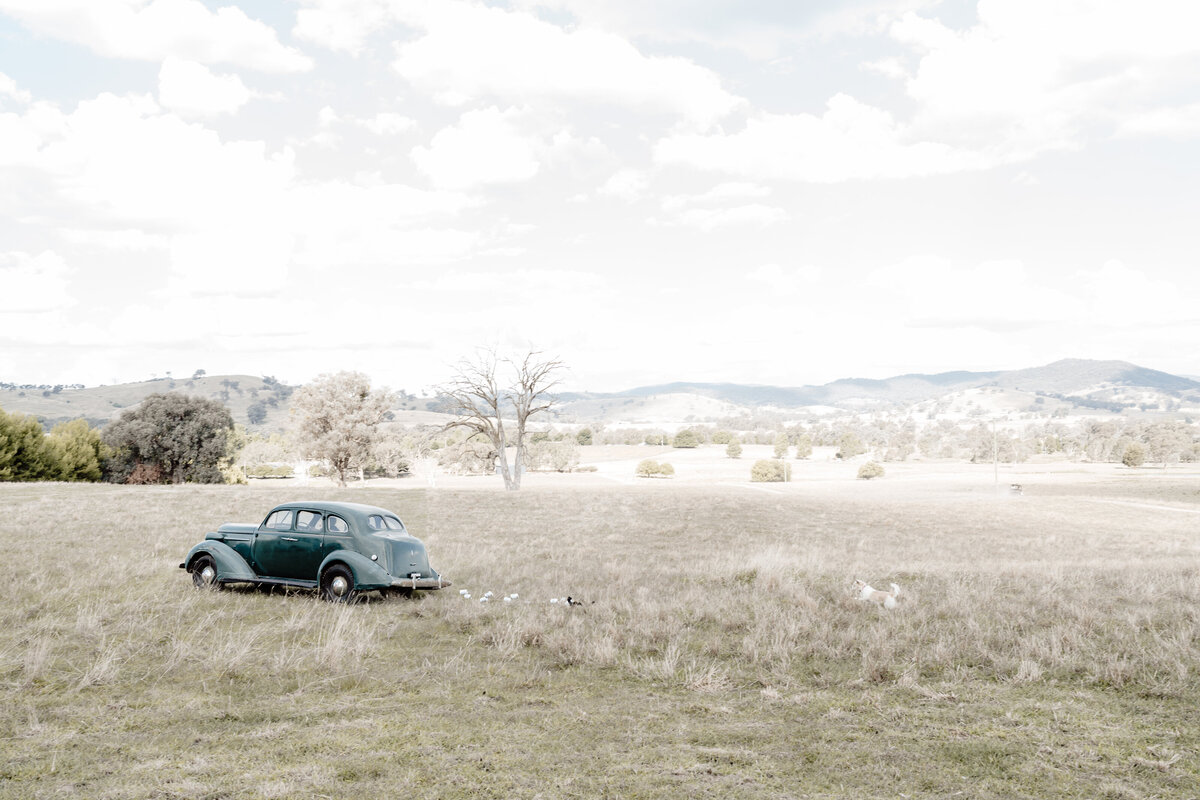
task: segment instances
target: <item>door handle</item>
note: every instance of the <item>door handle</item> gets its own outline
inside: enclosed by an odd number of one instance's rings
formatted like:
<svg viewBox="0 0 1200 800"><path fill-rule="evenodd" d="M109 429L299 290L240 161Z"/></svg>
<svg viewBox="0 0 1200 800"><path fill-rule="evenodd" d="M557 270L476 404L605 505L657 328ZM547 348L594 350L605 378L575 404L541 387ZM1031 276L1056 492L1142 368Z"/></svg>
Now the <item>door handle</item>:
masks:
<svg viewBox="0 0 1200 800"><path fill-rule="evenodd" d="M295 537L285 536L280 538L285 541L295 542L299 541L297 537Z"/></svg>

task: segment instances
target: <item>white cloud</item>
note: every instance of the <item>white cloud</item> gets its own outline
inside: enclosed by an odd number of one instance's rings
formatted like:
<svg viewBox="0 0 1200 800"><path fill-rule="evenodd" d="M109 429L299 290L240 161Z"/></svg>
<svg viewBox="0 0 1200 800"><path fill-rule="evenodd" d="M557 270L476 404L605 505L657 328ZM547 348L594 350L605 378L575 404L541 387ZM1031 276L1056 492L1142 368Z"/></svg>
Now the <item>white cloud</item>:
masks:
<svg viewBox="0 0 1200 800"><path fill-rule="evenodd" d="M908 13L890 27L891 37L921 53L920 63L906 84L908 94L918 104L912 127L918 136L996 152L1008 159L1029 158L1047 150L1079 147L1096 125L1121 127L1121 119L1150 116L1172 90L1196 91L1195 69L1200 65L1200 39L1194 35L1200 24L1200 7L1188 0L1161 0L1134 5L1092 0L1067 0L1050 4L1035 0L978 3L978 24L964 31L954 31L936 21Z"/></svg>
<svg viewBox="0 0 1200 800"><path fill-rule="evenodd" d="M45 251L35 256L22 252L0 253L0 284L4 289L0 294L0 312L7 314L34 314L54 311L75 305L75 301L68 295L69 281L73 271L67 266L62 257L52 251Z"/></svg>
<svg viewBox="0 0 1200 800"><path fill-rule="evenodd" d="M585 28L567 30L527 14L465 2L436 2L405 5L396 9L403 22L424 31L418 39L398 45L394 67L408 82L448 103L460 104L470 99L496 97L508 102L524 103L536 97L552 97L560 101L587 103L600 102L650 112L676 114L703 126L712 123L745 103L723 89L718 74L679 57L644 56L628 40L600 30Z"/></svg>
<svg viewBox="0 0 1200 800"><path fill-rule="evenodd" d="M37 0L0 0L0 9L36 32L84 46L103 56L140 60L161 61L170 56L206 63L229 63L269 72L296 72L311 69L312 60L293 48L282 45L273 29L259 21L251 19L237 7L228 5L211 12L200 0Z"/></svg>
<svg viewBox="0 0 1200 800"><path fill-rule="evenodd" d="M764 2L746 2L742 0L708 0L698 5L696 0L657 0L650 4L642 0L515 0L514 5L529 9L543 8L571 14L582 24L611 30L632 39L674 43L702 43L713 48L736 51L758 61L769 62L786 52L834 37L874 33L891 17L907 9L935 6L938 0L840 0L836 3Z"/></svg>
<svg viewBox="0 0 1200 800"><path fill-rule="evenodd" d="M662 205L664 210L673 211L696 205L723 204L732 201L763 198L770 195L771 191L769 187L750 182L734 182L723 182L703 193L691 195L671 195L663 198Z"/></svg>
<svg viewBox="0 0 1200 800"><path fill-rule="evenodd" d="M764 284L770 288L772 292L778 295L792 295L810 290L812 286L822 279L823 271L819 267L812 265L805 265L789 268L782 267L776 263L767 263L752 270L745 276L748 280Z"/></svg>
<svg viewBox="0 0 1200 800"><path fill-rule="evenodd" d="M1083 307L1077 298L1032 274L1020 260L987 261L964 267L957 266L949 259L933 256L915 256L873 271L861 285L874 292L870 300L881 316L902 317L909 326L919 328L973 328L1005 333L1082 319Z"/></svg>
<svg viewBox="0 0 1200 800"><path fill-rule="evenodd" d="M61 195L106 220L160 223L187 230L273 215L285 190L296 174L291 151L268 153L262 141L222 141L214 131L163 113L150 97L103 95L81 103L72 114L62 116L58 129L39 133L41 146L28 160L52 179ZM26 130L37 130L36 120L29 114Z"/></svg>
<svg viewBox="0 0 1200 800"><path fill-rule="evenodd" d="M1195 306L1194 293L1187 291L1176 282L1154 277L1142 270L1128 266L1114 259L1106 262L1098 269L1080 271L1077 275L1089 318L1105 320L1107 325L1124 329L1178 323L1195 323L1200 321L1200 315Z"/></svg>
<svg viewBox="0 0 1200 800"><path fill-rule="evenodd" d="M165 107L184 115L209 116L234 113L254 96L237 75L216 75L202 64L171 57L164 61L159 74L159 102Z"/></svg>
<svg viewBox="0 0 1200 800"><path fill-rule="evenodd" d="M1141 136L1186 139L1200 136L1200 103L1182 106L1160 108L1131 116L1121 123L1115 133L1120 137L1134 137Z"/></svg>
<svg viewBox="0 0 1200 800"><path fill-rule="evenodd" d="M301 0L305 7L297 10L297 23L292 32L298 37L335 51L346 52L356 56L361 53L370 34L395 20L388 0Z"/></svg>
<svg viewBox="0 0 1200 800"><path fill-rule="evenodd" d="M676 133L660 140L654 147L655 160L665 165L684 165L762 180L779 178L819 183L855 180L904 178L987 168L995 162L979 154L963 151L933 141L908 141L908 131L885 111L861 103L848 95L838 94L829 100L826 112L820 117L808 114L782 115L760 113L750 118L740 132L725 134Z"/></svg>
<svg viewBox="0 0 1200 800"><path fill-rule="evenodd" d="M59 232L65 240L76 245L116 250L143 251L154 249L164 249L170 247L170 238L161 234L153 234L137 229L107 230L65 228Z"/></svg>
<svg viewBox="0 0 1200 800"><path fill-rule="evenodd" d="M700 194L682 195L668 195L662 199L662 209L670 215L666 220L651 219L651 224L684 226L707 232L733 228L763 228L788 219L790 215L782 208L754 202L749 203L743 202L767 197L771 191L769 187L749 182L724 182Z"/></svg>
<svg viewBox="0 0 1200 800"><path fill-rule="evenodd" d="M8 97L23 104L31 103L32 97L28 91L18 89L16 82L11 78L3 73L0 73L0 98L4 97Z"/></svg>
<svg viewBox="0 0 1200 800"><path fill-rule="evenodd" d="M597 193L603 196L617 197L628 202L634 202L642 197L647 191L649 184L648 176L640 170L625 168L618 171L612 175L597 189Z"/></svg>
<svg viewBox="0 0 1200 800"><path fill-rule="evenodd" d="M412 118L393 112L381 112L370 118L357 120L358 124L377 136L394 136L410 130L417 124Z"/></svg>
<svg viewBox="0 0 1200 800"><path fill-rule="evenodd" d="M428 147L420 146L413 149L412 158L418 169L432 180L435 186L446 189L468 189L488 184L521 182L530 179L539 171L538 140L521 132L517 124L521 112L511 108L502 112L495 107L463 113L456 125L442 129L432 139Z"/></svg>
<svg viewBox="0 0 1200 800"><path fill-rule="evenodd" d="M690 208L678 211L668 220L668 224L679 225L709 232L721 229L745 227L752 228L764 228L779 222L785 221L790 217L784 209L758 204L748 204L723 208Z"/></svg>

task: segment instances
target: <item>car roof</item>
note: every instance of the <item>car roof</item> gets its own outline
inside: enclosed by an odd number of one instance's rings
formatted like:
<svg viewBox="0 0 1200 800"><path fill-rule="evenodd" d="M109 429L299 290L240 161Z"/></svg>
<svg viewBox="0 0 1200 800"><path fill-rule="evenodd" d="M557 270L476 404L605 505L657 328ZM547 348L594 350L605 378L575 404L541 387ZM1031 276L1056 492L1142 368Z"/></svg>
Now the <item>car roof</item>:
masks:
<svg viewBox="0 0 1200 800"><path fill-rule="evenodd" d="M304 509L335 513L361 520L373 514L385 515L400 518L395 513L379 507L357 503L317 500L319 501L297 501L280 504L273 508L271 512L282 509Z"/></svg>

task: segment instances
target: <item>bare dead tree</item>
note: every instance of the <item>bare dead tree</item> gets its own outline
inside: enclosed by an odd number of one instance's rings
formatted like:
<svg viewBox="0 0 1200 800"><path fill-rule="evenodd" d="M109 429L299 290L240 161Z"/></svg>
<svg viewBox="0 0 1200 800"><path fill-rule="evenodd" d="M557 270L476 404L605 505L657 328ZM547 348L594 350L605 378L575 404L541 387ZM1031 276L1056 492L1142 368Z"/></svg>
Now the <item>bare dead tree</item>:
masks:
<svg viewBox="0 0 1200 800"><path fill-rule="evenodd" d="M516 379L509 392L509 397L514 409L517 424L516 479L518 489L523 465L526 458L525 441L526 421L533 415L549 411L555 400L548 393L561 382L554 376L565 366L559 359L544 358L541 352L529 351L519 364L511 360L507 360L516 370Z"/></svg>
<svg viewBox="0 0 1200 800"><path fill-rule="evenodd" d="M564 366L558 359L542 359L542 353L530 350L519 363L506 357L503 361L516 371L512 384L502 385L497 376L502 361L494 349L480 351L475 360L464 359L457 364L455 377L438 389L456 419L443 426L444 431L457 426L487 438L496 451L506 490L520 489L526 423L530 416L550 410L554 402L548 393L559 382L554 374ZM510 468L507 451L510 442L506 433L504 415L507 411L515 420L515 464Z"/></svg>

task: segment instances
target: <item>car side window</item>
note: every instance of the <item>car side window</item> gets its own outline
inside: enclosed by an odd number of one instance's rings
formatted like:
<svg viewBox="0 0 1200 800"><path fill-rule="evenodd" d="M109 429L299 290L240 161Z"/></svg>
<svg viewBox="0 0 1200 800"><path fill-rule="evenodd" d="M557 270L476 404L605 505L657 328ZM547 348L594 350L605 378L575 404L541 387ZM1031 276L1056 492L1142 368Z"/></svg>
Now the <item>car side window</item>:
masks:
<svg viewBox="0 0 1200 800"><path fill-rule="evenodd" d="M276 530L290 530L292 526L292 516L293 512L290 510L279 510L270 514L264 524L265 528Z"/></svg>
<svg viewBox="0 0 1200 800"><path fill-rule="evenodd" d="M296 528L299 531L312 532L320 532L324 529L322 516L318 512L304 511L297 512L297 521Z"/></svg>
<svg viewBox="0 0 1200 800"><path fill-rule="evenodd" d="M367 520L368 528L374 531L385 530L385 524L382 517L378 515L370 515Z"/></svg>
<svg viewBox="0 0 1200 800"><path fill-rule="evenodd" d="M348 533L348 525L342 518L334 515L329 515L327 518L327 530L331 533Z"/></svg>
<svg viewBox="0 0 1200 800"><path fill-rule="evenodd" d="M395 517L388 516L384 518L386 525L389 530L401 531L405 531L403 524Z"/></svg>

